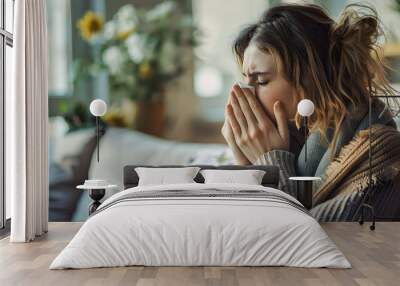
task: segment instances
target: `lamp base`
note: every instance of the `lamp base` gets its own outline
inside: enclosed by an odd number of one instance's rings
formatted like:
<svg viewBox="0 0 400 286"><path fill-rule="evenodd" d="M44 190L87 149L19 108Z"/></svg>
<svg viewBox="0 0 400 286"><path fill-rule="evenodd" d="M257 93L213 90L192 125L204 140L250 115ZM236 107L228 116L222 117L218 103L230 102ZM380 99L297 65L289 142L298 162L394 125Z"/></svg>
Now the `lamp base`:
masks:
<svg viewBox="0 0 400 286"><path fill-rule="evenodd" d="M90 215L97 210L97 209L101 204L100 200L104 197L105 193L105 189L93 189L89 190L89 196L93 201L91 205L90 203L89 210L89 215Z"/></svg>

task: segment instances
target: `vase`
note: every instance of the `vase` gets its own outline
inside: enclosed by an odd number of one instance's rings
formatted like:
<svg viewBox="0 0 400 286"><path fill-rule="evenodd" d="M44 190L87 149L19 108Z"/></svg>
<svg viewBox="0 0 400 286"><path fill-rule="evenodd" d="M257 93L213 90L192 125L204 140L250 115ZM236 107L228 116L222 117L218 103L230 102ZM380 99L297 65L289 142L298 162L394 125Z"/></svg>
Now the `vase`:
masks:
<svg viewBox="0 0 400 286"><path fill-rule="evenodd" d="M141 132L155 136L159 137L163 137L164 133L165 123L165 102L162 97L151 101L137 101L136 104L135 129Z"/></svg>
<svg viewBox="0 0 400 286"><path fill-rule="evenodd" d="M134 101L126 97L125 98L121 98L112 102L106 114L102 118L108 126L123 128L134 128L134 123L136 116L136 111L137 107Z"/></svg>

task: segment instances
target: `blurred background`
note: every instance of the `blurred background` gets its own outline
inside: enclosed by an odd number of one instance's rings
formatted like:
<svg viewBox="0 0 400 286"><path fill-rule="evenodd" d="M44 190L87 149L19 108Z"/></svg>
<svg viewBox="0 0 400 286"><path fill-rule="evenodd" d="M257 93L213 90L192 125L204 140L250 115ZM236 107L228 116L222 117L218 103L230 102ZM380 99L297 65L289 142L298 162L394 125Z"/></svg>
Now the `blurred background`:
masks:
<svg viewBox="0 0 400 286"><path fill-rule="evenodd" d="M259 0L233 0L229 1L195 0L158 1L154 0L93 0L89 1L69 0L47 0L48 27L49 75L50 217L51 221L77 221L86 219L89 200L87 194L74 188L88 178L105 179L122 189L122 167L127 164L187 164L191 163L222 164L233 163L233 159L220 133L224 117L224 111L230 88L235 81L240 80L240 74L231 51L231 43L240 29L245 25L257 20L260 14L269 7L284 2L296 2L300 1ZM400 64L400 3L392 0L377 1L360 1L375 6L380 16L387 36L383 51L385 57L392 67L387 73L393 85L400 83L400 74L396 72ZM90 101L97 98L105 100L108 106L107 114L101 118L102 136L100 143L100 162L96 161L95 119L89 112ZM333 17L337 18L344 6L355 1L335 0L315 1L301 1L323 5ZM117 190L107 190L107 197Z"/></svg>

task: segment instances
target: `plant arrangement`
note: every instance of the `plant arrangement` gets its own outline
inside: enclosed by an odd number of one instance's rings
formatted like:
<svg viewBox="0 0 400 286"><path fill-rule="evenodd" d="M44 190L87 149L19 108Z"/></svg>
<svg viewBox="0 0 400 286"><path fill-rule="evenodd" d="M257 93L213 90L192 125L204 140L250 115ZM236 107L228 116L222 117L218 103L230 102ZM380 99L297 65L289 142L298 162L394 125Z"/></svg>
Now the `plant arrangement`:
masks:
<svg viewBox="0 0 400 286"><path fill-rule="evenodd" d="M185 70L184 61L182 56L184 47L190 47L196 44L195 37L196 31L191 16L183 12L174 1L165 1L149 10L137 9L131 4L124 5L115 13L109 21L105 22L104 17L92 11L88 11L78 22L77 26L83 39L89 43L92 48L92 60L80 59L75 62L75 81L87 75L95 75L102 71L106 71L108 75L111 102L118 97L127 97L136 101L152 101L161 96L167 83L179 76Z"/></svg>

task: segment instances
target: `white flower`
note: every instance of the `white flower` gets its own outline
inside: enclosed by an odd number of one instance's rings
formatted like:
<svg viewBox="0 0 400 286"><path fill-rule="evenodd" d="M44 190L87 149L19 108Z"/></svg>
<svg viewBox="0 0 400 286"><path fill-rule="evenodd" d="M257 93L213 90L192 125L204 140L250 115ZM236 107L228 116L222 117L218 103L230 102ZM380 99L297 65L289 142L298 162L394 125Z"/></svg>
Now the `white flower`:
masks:
<svg viewBox="0 0 400 286"><path fill-rule="evenodd" d="M148 21L151 21L159 19L164 17L170 14L176 7L176 3L172 1L165 1L155 6L154 8L147 12L146 17Z"/></svg>
<svg viewBox="0 0 400 286"><path fill-rule="evenodd" d="M116 26L114 22L110 21L106 23L104 29L104 38L107 40L109 40L115 37L116 33Z"/></svg>
<svg viewBox="0 0 400 286"><path fill-rule="evenodd" d="M132 60L133 62L138 63L142 62L145 57L145 39L136 33L135 33L129 37L125 42L127 47L129 56Z"/></svg>
<svg viewBox="0 0 400 286"><path fill-rule="evenodd" d="M126 5L122 6L115 15L114 18L116 24L117 30L117 32L124 32L134 30L138 23L138 18L136 10L133 5L129 4Z"/></svg>
<svg viewBox="0 0 400 286"><path fill-rule="evenodd" d="M136 23L137 23L138 18L136 10L133 5L129 4L125 4L127 5L122 6L115 15L116 19L122 21L132 21Z"/></svg>
<svg viewBox="0 0 400 286"><path fill-rule="evenodd" d="M123 52L121 48L114 46L105 50L102 57L104 62L107 66L111 74L114 75L120 73L122 70L123 65L125 61L125 57Z"/></svg>
<svg viewBox="0 0 400 286"><path fill-rule="evenodd" d="M176 52L177 48L175 44L170 40L167 40L163 45L160 52L160 67L163 72L168 74L174 72L177 68L175 62L176 64Z"/></svg>

